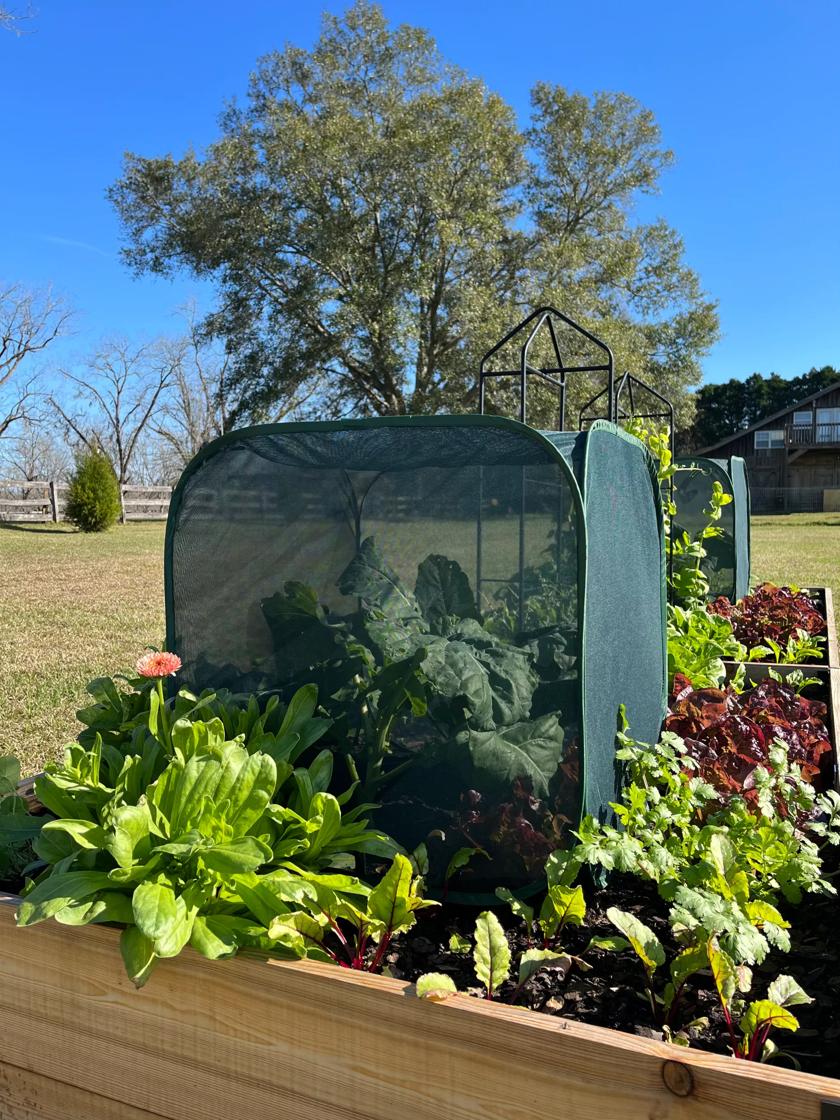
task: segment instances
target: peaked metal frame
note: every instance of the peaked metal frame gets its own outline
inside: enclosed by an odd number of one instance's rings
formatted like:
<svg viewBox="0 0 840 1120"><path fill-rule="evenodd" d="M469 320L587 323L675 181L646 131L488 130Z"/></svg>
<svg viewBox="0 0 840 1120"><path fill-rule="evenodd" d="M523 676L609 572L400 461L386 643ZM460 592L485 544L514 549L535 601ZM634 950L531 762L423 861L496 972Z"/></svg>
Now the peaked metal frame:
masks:
<svg viewBox="0 0 840 1120"><path fill-rule="evenodd" d="M486 408L486 380L492 377L518 377L520 394L519 421L527 423L528 376L538 377L559 391L559 431L565 430L566 394L566 378L568 374L591 372L603 372L607 374L607 399L609 403L607 419L614 421L615 387L613 353L608 345L570 317L550 306L544 306L534 311L514 327L482 357L479 372L479 412L484 415ZM607 355L603 363L568 365L564 363L555 326L557 322L567 325ZM530 327L520 350L519 368L498 370L486 368L492 358L513 339ZM545 324L548 329L554 354L555 365L538 367L529 363L529 354L533 341Z"/></svg>

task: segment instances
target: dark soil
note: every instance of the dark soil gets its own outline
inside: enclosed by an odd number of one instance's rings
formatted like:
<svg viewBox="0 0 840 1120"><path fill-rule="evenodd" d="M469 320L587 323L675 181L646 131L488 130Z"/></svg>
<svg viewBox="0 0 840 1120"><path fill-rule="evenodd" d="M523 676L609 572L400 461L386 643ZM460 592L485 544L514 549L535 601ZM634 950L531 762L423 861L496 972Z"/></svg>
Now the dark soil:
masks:
<svg viewBox="0 0 840 1120"><path fill-rule="evenodd" d="M628 876L613 876L607 889L586 888L587 915L584 927L564 929L560 942L563 950L573 955L583 954L591 969L585 972L575 964L565 977L549 969L537 973L519 990L514 980L507 982L496 996L500 1001L579 1021L658 1039L663 1037L663 1023L653 1015L641 963L632 951L619 953L587 948L591 938L618 934L605 915L611 905L633 913L656 933L668 952L668 962L677 950L667 920L667 907L651 885ZM768 983L781 972L794 976L815 1002L794 1009L802 1028L794 1034L775 1032L774 1040L783 1052L775 1059L779 1064L798 1065L807 1072L840 1078L840 944L837 937L838 907L837 899L811 895L799 907L788 907L787 919L791 922L792 952L785 954L774 953L753 970L753 987L749 998L765 998ZM475 977L471 955L461 955L448 949L453 932L471 941L477 909L444 905L438 909L422 911L411 935L395 941L386 959L391 975L411 982L427 971L449 974L461 992L484 997ZM700 974L690 979L673 1011L670 1030L697 1048L731 1055L729 1035L710 974ZM516 973L519 954L527 948L543 947L533 940L528 943L523 923L506 910L495 909L507 931L512 953L512 974ZM667 977L665 967L655 979L656 991L660 993Z"/></svg>

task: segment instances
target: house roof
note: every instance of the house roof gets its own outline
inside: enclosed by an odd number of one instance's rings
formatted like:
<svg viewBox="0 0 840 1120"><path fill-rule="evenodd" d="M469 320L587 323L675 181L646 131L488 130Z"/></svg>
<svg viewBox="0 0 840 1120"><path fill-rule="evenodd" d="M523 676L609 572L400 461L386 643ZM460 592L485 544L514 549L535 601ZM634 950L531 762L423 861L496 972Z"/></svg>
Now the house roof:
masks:
<svg viewBox="0 0 840 1120"><path fill-rule="evenodd" d="M768 416L764 417L752 425L736 432L722 440L695 453L705 455L761 428L775 420L809 404L829 393L840 388L840 381L837 381L813 394Z"/></svg>

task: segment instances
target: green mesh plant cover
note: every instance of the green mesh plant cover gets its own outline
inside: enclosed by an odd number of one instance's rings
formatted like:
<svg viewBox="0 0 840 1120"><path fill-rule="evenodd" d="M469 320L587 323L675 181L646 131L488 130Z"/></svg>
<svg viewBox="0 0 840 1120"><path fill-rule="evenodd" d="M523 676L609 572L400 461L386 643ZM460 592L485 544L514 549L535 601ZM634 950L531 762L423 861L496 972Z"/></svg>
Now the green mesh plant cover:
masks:
<svg viewBox="0 0 840 1120"><path fill-rule="evenodd" d="M733 601L748 594L750 586L750 509L749 486L745 460L734 456L728 459L715 459L700 457L678 457L676 461L680 469L675 477L675 501L677 512L673 522L676 535L684 531L694 538L708 522L703 511L709 507L714 481L719 482L726 493L732 496L733 501L723 508L719 524L723 534L709 539L703 544L707 553L703 569L709 581L709 598L725 595Z"/></svg>
<svg viewBox="0 0 840 1120"><path fill-rule="evenodd" d="M166 542L167 645L180 654L189 687L292 694L301 684L316 683L321 704L333 722L326 740L347 762L335 792L352 786L351 800L376 804L375 821L411 851L421 844L432 889L475 894L503 886L521 890L540 878L545 858L589 810L603 816L616 796L615 734L622 703L636 735L654 739L664 713L665 661L662 521L652 464L642 445L604 422L581 434L542 434L514 421L473 415L263 426L229 434L209 445L187 468L172 499Z"/></svg>

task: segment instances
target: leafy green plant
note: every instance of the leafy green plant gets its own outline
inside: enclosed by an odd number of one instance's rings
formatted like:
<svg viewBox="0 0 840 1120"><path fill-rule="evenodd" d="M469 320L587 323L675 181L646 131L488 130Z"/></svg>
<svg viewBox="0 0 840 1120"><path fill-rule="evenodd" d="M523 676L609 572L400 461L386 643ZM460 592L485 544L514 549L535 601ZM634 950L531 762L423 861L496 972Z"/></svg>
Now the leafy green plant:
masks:
<svg viewBox="0 0 840 1120"><path fill-rule="evenodd" d="M69 484L64 516L84 532L101 532L113 526L121 515L121 507L119 485L110 461L103 451L92 451L80 456Z"/></svg>
<svg viewBox="0 0 840 1120"><path fill-rule="evenodd" d="M379 800L398 787L403 820L415 807L429 829L428 806L412 784L416 777L427 789L444 780L452 792L448 808L439 811L431 827L447 838L436 878L441 881L459 847L487 848L491 838L504 835L512 852L521 831L536 836L531 820L526 831L496 819L478 841L466 831L457 795L485 798L494 811L516 799L518 789L537 803L548 796L562 756L563 733L554 708L537 696L543 673L559 678L565 653L559 632L514 640L491 631L480 621L472 588L457 562L432 554L419 565L414 591L409 590L380 553L373 538L366 538L337 582L341 594L358 602L356 613L336 618L318 600L312 589L291 582L261 605L273 636L278 679L295 683L302 673L314 675L336 718L334 734L359 774L362 800ZM544 858L551 846L543 835ZM482 813L469 810L473 824Z"/></svg>
<svg viewBox="0 0 840 1120"><path fill-rule="evenodd" d="M417 910L438 904L421 896L421 880L415 877L410 859L399 853L394 856L390 868L372 890L348 876L334 876L300 872L306 888L297 898L298 908L290 907L285 887L276 894L276 878L271 876L238 885L255 914L268 925L268 938L283 940L290 929L302 937L308 956L318 956L350 969L374 972L381 971L387 951L394 937L409 930L415 923ZM278 904L284 908L276 913Z"/></svg>
<svg viewBox="0 0 840 1120"><path fill-rule="evenodd" d="M669 682L673 682L676 674L683 674L696 688L721 687L726 675L724 659L742 661L746 656L746 650L734 637L732 626L728 619L709 613L704 606L696 604L688 607L669 605L667 628L668 666Z"/></svg>
<svg viewBox="0 0 840 1120"><path fill-rule="evenodd" d="M161 751L151 749L144 755L114 753L108 760L101 738L87 751L79 743L67 748L63 764L52 764L36 782L36 796L56 816L42 827L34 848L49 867L25 889L17 920L24 927L52 917L63 923L115 922L125 926L121 942L127 972L139 987L160 959L177 955L187 943L208 957L229 956L240 948L255 947L289 957L306 955L307 945L292 929L272 935L255 921L236 885L242 877L270 869L289 897L305 895L304 876L353 866L356 852L390 857L396 848L386 836L368 829L364 804L343 815L347 794L338 799L327 791L332 775L332 754L323 751L308 767L294 768L288 760L299 744L288 738L285 757L276 759L263 751L249 751L240 737L228 742L221 719L206 721L178 719L171 725L171 754L160 769Z"/></svg>
<svg viewBox="0 0 840 1120"><path fill-rule="evenodd" d="M478 916L475 929L475 939L474 960L476 976L485 991L486 999L491 1000L502 984L506 982L510 975L511 952L504 929L493 911L484 911Z"/></svg>

